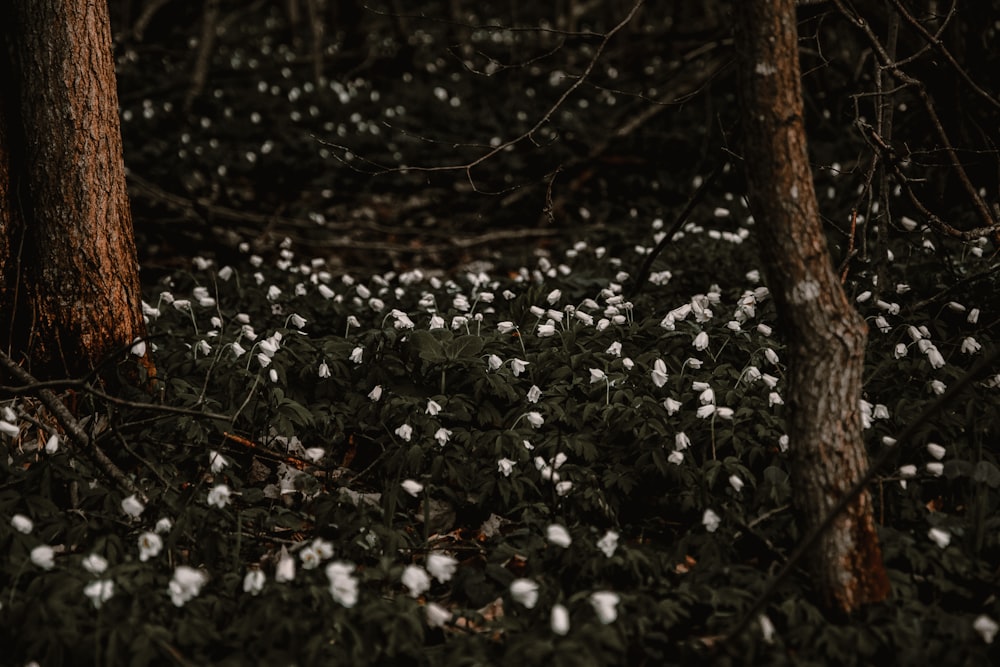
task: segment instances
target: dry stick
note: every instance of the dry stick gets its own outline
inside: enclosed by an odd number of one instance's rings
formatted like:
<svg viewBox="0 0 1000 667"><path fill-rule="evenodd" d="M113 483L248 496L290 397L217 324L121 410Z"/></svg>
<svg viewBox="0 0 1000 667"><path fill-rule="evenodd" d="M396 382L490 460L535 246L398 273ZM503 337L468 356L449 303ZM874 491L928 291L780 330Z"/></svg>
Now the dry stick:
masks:
<svg viewBox="0 0 1000 667"><path fill-rule="evenodd" d="M220 0L207 0L203 13L201 34L193 72L191 85L185 98L183 107L186 112L190 112L194 101L204 88L206 83L217 32L217 25L220 13Z"/></svg>
<svg viewBox="0 0 1000 667"><path fill-rule="evenodd" d="M887 284L889 222L891 218L889 187L889 171L884 161L880 161L879 168L880 175L879 198L881 202L880 215L876 224L878 262L876 268L876 299L880 298L880 294ZM885 91L886 77L884 71L876 65L875 79L878 95L876 99L879 131L886 144L891 145L893 126L894 104L893 90ZM895 13L890 17L886 48L887 53L894 61L897 55L897 48L899 25L899 16Z"/></svg>
<svg viewBox="0 0 1000 667"><path fill-rule="evenodd" d="M171 0L152 0L143 10L133 26L132 33L135 40L141 42L144 36L145 30L152 21L156 13Z"/></svg>
<svg viewBox="0 0 1000 667"><path fill-rule="evenodd" d="M944 393L924 409L922 413L901 432L893 445L886 446L870 465L867 471L838 501L820 523L813 526L795 549L777 575L770 581L751 607L731 630L722 637L722 643L728 643L740 635L765 607L770 598L777 592L779 586L831 526L842 511L848 507L867 487L872 482L880 468L899 452L928 420L954 402L965 389L1000 358L1000 346L996 346Z"/></svg>
<svg viewBox="0 0 1000 667"><path fill-rule="evenodd" d="M842 0L832 0L844 17L862 31L869 41L882 66L886 69L899 81L914 87L931 121L932 126L942 144L956 175L967 193L975 209L986 226L993 226L997 223L972 183L958 157L934 107L933 102L923 82L903 72L875 34L868 22L856 14L849 11Z"/></svg>
<svg viewBox="0 0 1000 667"><path fill-rule="evenodd" d="M143 502L147 502L148 498L116 464L92 440L66 406L50 389L38 389L37 396L66 430L70 437L86 450L88 449L100 468L123 488L138 497ZM15 378L27 384L37 383L36 379L5 353L0 350L0 364Z"/></svg>
<svg viewBox="0 0 1000 667"><path fill-rule="evenodd" d="M846 256L842 264L840 274L841 283L845 285L849 270L849 263L856 253L854 247L857 228L857 207L852 210L851 226L850 230L849 243Z"/></svg>
<svg viewBox="0 0 1000 667"><path fill-rule="evenodd" d="M685 206L672 225L646 259L637 274L634 286L629 294L629 298L634 298L641 290L650 274L652 265L655 260L685 223L693 211L703 200L708 190L722 173L725 163L716 167L702 182L691 196Z"/></svg>
<svg viewBox="0 0 1000 667"><path fill-rule="evenodd" d="M865 123L859 123L858 127L868 133L870 140L879 150L882 154L881 159L892 166L894 174L913 205L924 218L939 232L953 238L966 241L970 241L997 233L1000 228L1000 224L992 223L985 226L966 230L959 230L945 222L926 207L917 196L910 185L910 180L902 170L891 147L887 145L875 128Z"/></svg>
<svg viewBox="0 0 1000 667"><path fill-rule="evenodd" d="M952 0L951 6L940 22L934 37L939 40L949 26L956 15L958 0ZM916 51L904 58L898 60L894 63L898 67L902 67L916 60L921 57L933 48L932 43L927 43Z"/></svg>
<svg viewBox="0 0 1000 667"><path fill-rule="evenodd" d="M939 52L968 86L978 95L995 108L1000 109L1000 101L995 98L973 81L970 75L956 60L940 40L940 32L936 35L931 34L903 5L899 0L889 0L895 8L897 17L901 17L935 49ZM954 3L950 14L954 11Z"/></svg>

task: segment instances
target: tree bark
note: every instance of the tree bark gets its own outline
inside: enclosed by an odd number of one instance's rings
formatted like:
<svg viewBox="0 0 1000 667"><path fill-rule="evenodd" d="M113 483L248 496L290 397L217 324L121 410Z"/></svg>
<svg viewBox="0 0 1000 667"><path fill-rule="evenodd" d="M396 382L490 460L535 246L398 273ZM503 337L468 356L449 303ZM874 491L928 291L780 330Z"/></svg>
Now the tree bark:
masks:
<svg viewBox="0 0 1000 667"><path fill-rule="evenodd" d="M96 0L12 0L0 8L0 164L0 346L21 361L30 361L35 376L81 375L97 367L109 354L145 334L139 277L123 162L117 94L107 3Z"/></svg>
<svg viewBox="0 0 1000 667"><path fill-rule="evenodd" d="M787 339L789 436L793 468L793 489L797 518L804 532L822 521L836 501L868 469L859 410L867 326L849 303L834 272L823 231L807 153L798 58L795 0L742 0L736 3L736 40L744 137L744 154L750 203L757 227L768 282L776 302L781 329ZM875 526L870 495L866 492L847 508L824 535L809 559L818 590L828 609L849 613L865 604L886 598L890 590Z"/></svg>

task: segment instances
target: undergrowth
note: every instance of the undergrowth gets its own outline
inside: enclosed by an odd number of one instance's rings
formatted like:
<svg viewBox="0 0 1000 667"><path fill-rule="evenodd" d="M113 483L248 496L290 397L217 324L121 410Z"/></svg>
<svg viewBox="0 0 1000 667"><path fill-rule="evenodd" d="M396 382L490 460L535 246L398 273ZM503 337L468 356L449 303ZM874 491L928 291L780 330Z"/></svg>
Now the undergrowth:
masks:
<svg viewBox="0 0 1000 667"><path fill-rule="evenodd" d="M787 447L781 333L748 245L753 224L716 219L714 230L690 223L636 297L630 273L662 232L657 220L626 258L580 241L564 253L508 273L337 275L283 247L270 261L254 255L231 267L200 258L148 291L144 306L157 370L153 393L112 401L81 386L62 393L99 449L131 480L131 492L59 429L31 391L3 401L3 482L0 488L0 636L5 664L383 664L662 665L708 660L718 664L988 664L997 660L998 467L999 379L978 382L963 406L932 416L872 486L893 596L850 619L827 619L817 606L808 572L796 571L742 636L721 642L781 566L800 537L793 518ZM898 282L875 299L867 276L852 277L853 295L871 328L864 403L867 443L875 454L994 344L996 290L938 292L915 267L938 260L919 247L902 246ZM701 273L685 274L684 248L728 259L716 282L689 289ZM960 265L972 275L987 263L969 256Z"/></svg>

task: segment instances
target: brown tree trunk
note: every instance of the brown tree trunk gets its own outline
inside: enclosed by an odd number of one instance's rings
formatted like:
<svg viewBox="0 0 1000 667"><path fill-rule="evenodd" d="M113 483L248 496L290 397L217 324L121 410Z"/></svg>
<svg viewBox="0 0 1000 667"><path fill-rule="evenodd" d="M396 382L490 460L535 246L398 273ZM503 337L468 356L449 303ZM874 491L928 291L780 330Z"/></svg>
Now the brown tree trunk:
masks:
<svg viewBox="0 0 1000 667"><path fill-rule="evenodd" d="M803 532L822 521L838 499L868 468L862 436L860 402L866 326L848 301L835 274L823 232L809 164L803 118L794 0L741 0L736 3L736 40L745 144L744 153L751 209L755 217L768 283L776 300L781 327L787 339L789 432L795 509ZM828 608L849 613L864 604L884 599L890 593L868 494L864 493L839 516L810 557L817 588Z"/></svg>
<svg viewBox="0 0 1000 667"><path fill-rule="evenodd" d="M116 85L107 3L95 0L13 0L0 7L0 138L0 347L17 359L31 362L35 376L79 375L96 367L110 353L144 334L138 267L125 180Z"/></svg>

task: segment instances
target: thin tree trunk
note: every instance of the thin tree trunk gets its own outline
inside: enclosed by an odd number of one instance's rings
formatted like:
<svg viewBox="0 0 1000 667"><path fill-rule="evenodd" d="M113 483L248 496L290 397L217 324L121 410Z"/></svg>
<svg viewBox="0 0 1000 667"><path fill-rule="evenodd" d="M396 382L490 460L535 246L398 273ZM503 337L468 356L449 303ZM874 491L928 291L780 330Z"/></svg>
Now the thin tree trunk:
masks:
<svg viewBox="0 0 1000 667"><path fill-rule="evenodd" d="M107 3L70 0L13 0L0 9L0 38L3 42L0 70L0 234L0 345L19 360L31 360L36 376L77 375L95 368L109 353L145 334L139 278L123 161L116 86Z"/></svg>
<svg viewBox="0 0 1000 667"><path fill-rule="evenodd" d="M781 327L787 339L789 432L793 469L793 487L797 516L804 530L820 522L841 495L868 469L863 441L860 408L866 325L848 302L833 269L822 227L808 160L798 60L795 0L743 0L734 3L748 189L769 285L776 300ZM869 494L864 493L841 514L810 557L816 584L827 608L848 613L889 595L889 584L882 560Z"/></svg>

